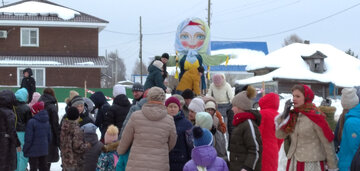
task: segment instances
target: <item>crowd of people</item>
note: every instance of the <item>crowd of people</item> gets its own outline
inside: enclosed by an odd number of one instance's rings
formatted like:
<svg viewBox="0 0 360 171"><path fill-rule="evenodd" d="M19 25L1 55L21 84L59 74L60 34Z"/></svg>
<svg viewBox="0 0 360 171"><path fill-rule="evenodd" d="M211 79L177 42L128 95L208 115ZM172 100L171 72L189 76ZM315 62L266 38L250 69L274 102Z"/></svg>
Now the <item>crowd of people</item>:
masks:
<svg viewBox="0 0 360 171"><path fill-rule="evenodd" d="M118 85L113 86L113 103L110 105L101 91L96 92L88 98L82 97L75 91L70 91L66 102L65 115L59 119L58 101L52 88L45 88L41 94L35 91L31 77L31 69L24 70L24 84L15 93L9 90L0 90L0 170L7 171L13 170L26 171L29 163L31 171L39 170L44 171L50 170L51 164L60 160L63 171L97 170L106 171L143 170L170 171L201 171L205 170L222 171L278 171L278 159L279 149L284 146L287 160L286 171L333 171L338 170L345 171L359 169L360 152L356 152L360 143L360 103L360 88L343 88L341 100L343 111L334 131L326 119L327 112L335 110L324 111L313 104L314 93L308 85L296 84L291 90L293 98L287 101L282 113L278 113L280 100L279 95L275 93L268 93L258 100L259 108L254 108L254 98L257 94L255 88L249 85L231 87L223 74L215 74L207 94L201 95L200 90L192 86L178 88L171 97L166 98L166 93L170 92L163 82L167 75L166 66L168 55L164 54L161 58L153 61L148 68L150 73L145 84L135 83L132 88L133 102L129 101L124 86ZM199 76L199 79L189 79L184 73L183 78L190 82L199 82L204 69L199 67L191 77ZM98 128L102 134L99 138L96 132Z"/></svg>

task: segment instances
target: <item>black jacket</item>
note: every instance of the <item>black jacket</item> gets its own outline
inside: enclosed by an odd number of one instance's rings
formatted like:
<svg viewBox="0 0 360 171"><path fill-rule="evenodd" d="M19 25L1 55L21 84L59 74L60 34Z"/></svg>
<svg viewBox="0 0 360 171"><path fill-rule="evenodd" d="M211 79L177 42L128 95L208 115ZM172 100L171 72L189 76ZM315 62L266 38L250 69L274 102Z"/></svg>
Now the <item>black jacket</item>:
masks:
<svg viewBox="0 0 360 171"><path fill-rule="evenodd" d="M97 166L98 159L102 151L101 150L104 145L98 140L98 138L97 134L93 133L84 133L84 138L85 142L87 142L91 144L91 148L85 151L83 158L82 171L95 171Z"/></svg>
<svg viewBox="0 0 360 171"><path fill-rule="evenodd" d="M104 117L104 126L107 127L112 124L118 127L118 129L121 129L124 121L131 106L131 105L126 95L121 94L121 95L116 96L113 102L113 104L107 112Z"/></svg>
<svg viewBox="0 0 360 171"><path fill-rule="evenodd" d="M16 125L16 131L23 132L25 132L26 128L26 125L28 121L32 118L32 113L31 115L30 107L24 102L16 101L15 112L17 117L16 120L17 120Z"/></svg>
<svg viewBox="0 0 360 171"><path fill-rule="evenodd" d="M15 103L15 98L16 100L14 93L9 90L4 90L0 92L0 142L1 146L0 151L0 170L3 171L11 171L16 170L17 166L16 147L21 145L17 137L15 126L15 115L12 110L12 107Z"/></svg>
<svg viewBox="0 0 360 171"><path fill-rule="evenodd" d="M105 127L104 123L104 119L105 113L109 110L110 106L108 102L107 102L105 97L103 93L99 91L100 92L95 92L94 94L90 96L90 99L94 102L95 106L98 110L96 117L95 125L100 128L101 134L101 139L103 139L106 131L107 127Z"/></svg>
<svg viewBox="0 0 360 171"><path fill-rule="evenodd" d="M47 157L48 162L55 162L59 161L59 156L60 138L60 134L61 128L59 125L58 107L57 100L51 95L47 94L43 94L39 99L39 101L43 101L49 116L49 122L51 130L52 136L51 142L49 144L48 156Z"/></svg>
<svg viewBox="0 0 360 171"><path fill-rule="evenodd" d="M33 94L36 90L36 83L34 78L30 76L34 75L33 74L31 69L29 68L25 68L27 69L23 70L23 74L24 72L28 72L29 73L29 77L24 77L22 80L20 88L26 88L28 92L28 103L31 102Z"/></svg>

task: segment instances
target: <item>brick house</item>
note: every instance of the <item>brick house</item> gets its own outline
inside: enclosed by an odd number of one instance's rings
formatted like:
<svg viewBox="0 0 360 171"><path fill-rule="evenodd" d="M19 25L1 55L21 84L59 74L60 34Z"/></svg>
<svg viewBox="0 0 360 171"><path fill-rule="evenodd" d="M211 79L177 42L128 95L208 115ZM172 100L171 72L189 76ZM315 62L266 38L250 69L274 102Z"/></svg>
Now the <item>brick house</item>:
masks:
<svg viewBox="0 0 360 171"><path fill-rule="evenodd" d="M37 87L84 87L84 81L87 81L87 87L98 88L100 87L101 68L106 68L106 62L104 57L98 56L98 40L99 32L105 28L108 22L102 19L44 0L24 0L1 7L0 8L0 86L19 86L22 78L22 70L28 67L32 68Z"/></svg>

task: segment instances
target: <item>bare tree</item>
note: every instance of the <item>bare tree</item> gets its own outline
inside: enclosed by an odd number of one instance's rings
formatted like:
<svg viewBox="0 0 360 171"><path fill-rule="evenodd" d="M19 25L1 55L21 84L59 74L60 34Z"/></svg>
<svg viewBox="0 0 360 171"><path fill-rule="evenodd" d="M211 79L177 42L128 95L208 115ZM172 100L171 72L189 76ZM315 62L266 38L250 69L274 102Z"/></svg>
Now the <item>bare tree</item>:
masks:
<svg viewBox="0 0 360 171"><path fill-rule="evenodd" d="M288 37L284 39L284 42L282 46L284 47L293 43L304 43L304 42L298 35L294 34L293 34Z"/></svg>
<svg viewBox="0 0 360 171"><path fill-rule="evenodd" d="M136 60L135 66L134 66L132 74L136 75L140 75L141 74L140 65L140 61L138 60ZM147 67L143 62L142 64L142 74L144 75L148 74Z"/></svg>
<svg viewBox="0 0 360 171"><path fill-rule="evenodd" d="M118 54L115 52L110 52L106 59L108 67L104 69L102 69L101 73L102 75L103 87L110 88L114 85L119 81L125 80L126 72L126 67L122 58L119 58Z"/></svg>

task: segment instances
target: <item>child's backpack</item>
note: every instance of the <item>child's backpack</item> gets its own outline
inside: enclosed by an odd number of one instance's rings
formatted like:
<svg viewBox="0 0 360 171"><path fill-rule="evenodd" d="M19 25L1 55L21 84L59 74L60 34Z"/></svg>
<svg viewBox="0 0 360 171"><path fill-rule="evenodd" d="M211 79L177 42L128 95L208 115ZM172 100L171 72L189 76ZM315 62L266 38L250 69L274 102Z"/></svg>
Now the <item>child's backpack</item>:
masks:
<svg viewBox="0 0 360 171"><path fill-rule="evenodd" d="M105 153L101 153L98 160L96 171L111 171L115 170L116 166L117 163L119 158L117 153L116 151L112 151L112 152Z"/></svg>

